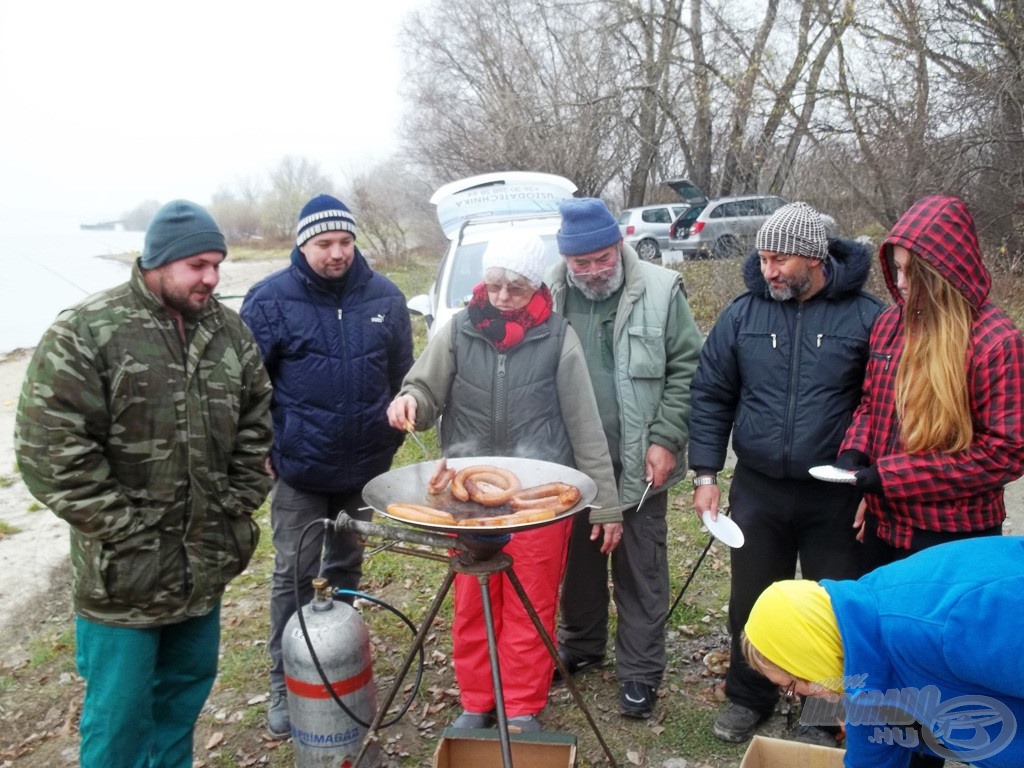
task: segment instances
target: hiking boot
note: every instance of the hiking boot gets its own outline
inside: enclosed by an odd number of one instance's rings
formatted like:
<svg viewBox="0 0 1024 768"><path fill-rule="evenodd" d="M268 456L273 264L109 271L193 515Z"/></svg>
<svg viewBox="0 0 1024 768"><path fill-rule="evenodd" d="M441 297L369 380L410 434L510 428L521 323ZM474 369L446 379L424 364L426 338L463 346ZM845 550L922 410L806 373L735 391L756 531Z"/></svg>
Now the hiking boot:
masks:
<svg viewBox="0 0 1024 768"><path fill-rule="evenodd" d="M267 721L268 732L275 739L281 740L289 738L291 734L290 718L286 691L282 690L271 692Z"/></svg>
<svg viewBox="0 0 1024 768"><path fill-rule="evenodd" d="M837 737L837 733L831 729L817 726L805 725L798 725L796 731L795 740L802 743L835 748L839 748L839 741Z"/></svg>
<svg viewBox="0 0 1024 768"><path fill-rule="evenodd" d="M535 715L520 715L508 719L508 728L510 732L528 733L539 732L543 730L542 724Z"/></svg>
<svg viewBox="0 0 1024 768"><path fill-rule="evenodd" d="M729 701L726 708L719 713L714 723L713 728L714 735L721 740L733 743L745 742L752 737L761 723L767 719L768 715Z"/></svg>
<svg viewBox="0 0 1024 768"><path fill-rule="evenodd" d="M656 688L643 682L630 680L622 684L620 691L620 714L626 717L637 719L647 719L651 717L657 696Z"/></svg>
<svg viewBox="0 0 1024 768"><path fill-rule="evenodd" d="M604 660L603 656L590 657L584 656L578 656L559 648L559 657L568 669L570 676L574 676L578 673L592 667L600 666ZM556 665L553 675L553 681L557 682L562 680L560 672Z"/></svg>
<svg viewBox="0 0 1024 768"><path fill-rule="evenodd" d="M456 718L451 727L463 729L485 729L494 726L494 709L488 712L482 713L471 712L467 710L463 710L463 712Z"/></svg>

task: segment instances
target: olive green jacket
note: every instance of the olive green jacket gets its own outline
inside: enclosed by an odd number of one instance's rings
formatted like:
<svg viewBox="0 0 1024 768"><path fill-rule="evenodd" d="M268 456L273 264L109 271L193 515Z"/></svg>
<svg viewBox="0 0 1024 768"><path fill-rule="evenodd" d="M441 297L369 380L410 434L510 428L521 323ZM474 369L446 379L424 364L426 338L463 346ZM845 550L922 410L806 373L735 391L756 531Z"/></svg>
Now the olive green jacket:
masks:
<svg viewBox="0 0 1024 768"><path fill-rule="evenodd" d="M615 318L613 340L616 395L620 412L620 502L627 507L639 501L646 486L646 453L652 443L665 447L676 455L676 466L663 488L667 488L682 480L687 470L685 454L691 405L690 384L697 366L703 341L689 307L679 274L673 270L642 262L631 247L623 245L624 283ZM564 311L567 289L567 265L563 259L548 271L547 281L550 286L556 312Z"/></svg>
<svg viewBox="0 0 1024 768"><path fill-rule="evenodd" d="M263 502L271 483L263 465L271 444L271 386L253 338L237 314L211 299L208 307L186 327L188 341L183 344L172 319L145 285L137 263L128 283L96 295L60 315L44 335L29 366L17 411L15 449L20 471L31 493L70 525L75 611L89 621L121 626L158 626L209 613L221 598L225 585L245 568L257 544L260 531L251 514Z"/></svg>

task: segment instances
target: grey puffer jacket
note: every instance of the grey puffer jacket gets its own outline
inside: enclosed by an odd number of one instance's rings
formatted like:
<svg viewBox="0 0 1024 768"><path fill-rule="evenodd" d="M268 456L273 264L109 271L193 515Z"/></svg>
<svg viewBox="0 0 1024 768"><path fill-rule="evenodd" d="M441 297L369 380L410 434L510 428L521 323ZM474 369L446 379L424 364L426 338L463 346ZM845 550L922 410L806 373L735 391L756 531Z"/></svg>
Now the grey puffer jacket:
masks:
<svg viewBox="0 0 1024 768"><path fill-rule="evenodd" d="M758 253L753 251L744 263L743 274L748 291L735 299L721 314L705 343L693 381L689 463L695 470L718 471L724 466L730 433L739 462L770 477L811 480L808 468L834 460L859 399L869 351L870 328L884 305L864 289L872 259L865 245L846 239L830 239L826 286L807 301L773 301L760 270Z"/></svg>

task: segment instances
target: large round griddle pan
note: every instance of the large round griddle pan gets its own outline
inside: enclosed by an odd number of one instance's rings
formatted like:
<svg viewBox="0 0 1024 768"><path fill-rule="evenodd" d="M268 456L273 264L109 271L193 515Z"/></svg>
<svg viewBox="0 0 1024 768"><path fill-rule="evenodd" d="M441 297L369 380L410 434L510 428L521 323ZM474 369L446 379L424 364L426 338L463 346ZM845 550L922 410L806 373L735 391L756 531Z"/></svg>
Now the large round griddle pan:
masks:
<svg viewBox="0 0 1024 768"><path fill-rule="evenodd" d="M427 484L436 467L436 461L416 463L392 470L373 479L363 488L362 495L365 503L384 516L408 525L425 529L461 534L498 534L529 529L550 524L570 516L588 507L597 494L596 485L592 479L578 470L551 462L513 457L464 457L448 459L448 467L458 470L475 465L489 465L508 470L516 474L524 488L555 482L564 482L578 487L582 496L577 504L554 518L545 521L503 526L442 525L411 521L387 514L387 505L395 503L423 504L448 511L459 521L468 518L506 514L511 511L506 507L486 508L472 502L461 502L450 496L450 489L437 497L427 493Z"/></svg>

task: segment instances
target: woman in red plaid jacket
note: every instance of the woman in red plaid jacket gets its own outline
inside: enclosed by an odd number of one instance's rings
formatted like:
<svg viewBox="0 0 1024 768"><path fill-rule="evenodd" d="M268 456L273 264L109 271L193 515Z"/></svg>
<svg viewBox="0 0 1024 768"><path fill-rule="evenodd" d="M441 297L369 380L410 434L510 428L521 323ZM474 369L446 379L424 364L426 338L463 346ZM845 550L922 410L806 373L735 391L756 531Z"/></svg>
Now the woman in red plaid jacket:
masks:
<svg viewBox="0 0 1024 768"><path fill-rule="evenodd" d="M896 304L881 314L873 327L862 400L843 441L837 465L856 470L857 486L864 490L868 518L859 535L877 526L877 536L892 548L887 559L896 559L945 541L984 535L1000 535L1005 514L1004 486L1024 473L1024 338L1011 320L988 299L992 278L983 263L973 218L962 201L951 197L927 197L918 201L893 227L880 249L881 270Z"/></svg>

